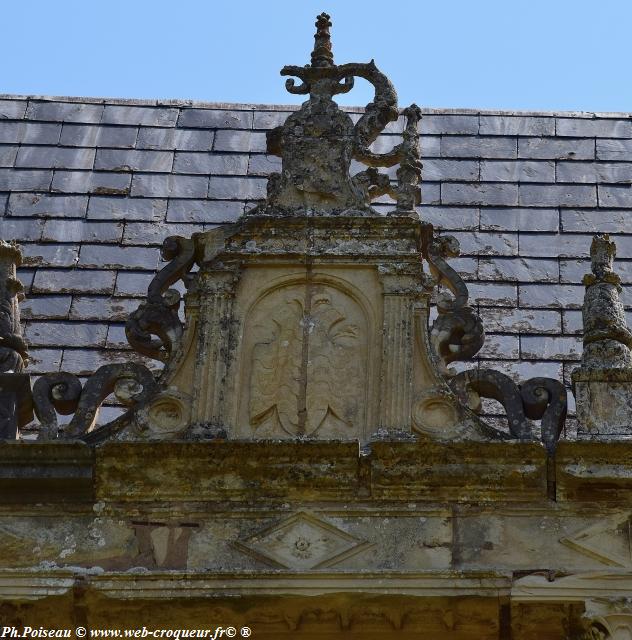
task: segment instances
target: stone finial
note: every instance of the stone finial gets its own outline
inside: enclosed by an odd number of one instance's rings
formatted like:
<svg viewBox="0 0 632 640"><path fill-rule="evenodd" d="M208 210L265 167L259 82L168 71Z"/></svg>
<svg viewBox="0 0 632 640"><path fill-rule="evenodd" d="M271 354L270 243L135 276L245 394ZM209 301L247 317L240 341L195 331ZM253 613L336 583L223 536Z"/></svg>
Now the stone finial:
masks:
<svg viewBox="0 0 632 640"><path fill-rule="evenodd" d="M291 94L309 95L309 99L279 127L267 132L267 152L282 157L282 172L269 176L267 202L250 211L248 215L379 215L370 206L371 200L388 193L398 202L397 214L416 217L414 206L420 201L419 181L421 166L419 159L417 128L420 112L414 105L404 112L408 121L403 142L384 154L375 154L370 147L387 125L398 118L397 95L391 83L373 62L335 65L333 57L330 33L331 22L328 13L317 16L315 40L310 64L303 66L286 66L280 71L283 76L294 76L302 82L297 85L291 77L286 82L286 88ZM375 87L374 100L366 106L365 112L355 125L348 114L340 110L332 96L348 92L354 87L354 77L362 77ZM377 167L392 167L400 164L397 186L391 184L389 176L378 171ZM365 164L368 168L352 176L350 172L352 159Z"/></svg>
<svg viewBox="0 0 632 640"><path fill-rule="evenodd" d="M313 51L311 55L311 62L313 67L333 67L333 58L332 47L329 29L332 25L330 17L327 13L323 13L317 16L315 25L317 29L315 36L314 35L315 42Z"/></svg>
<svg viewBox="0 0 632 640"><path fill-rule="evenodd" d="M621 286L619 276L612 270L617 247L607 234L594 236L591 246L591 273L586 275L583 280L586 289L583 307L584 347L581 364L572 374L573 390L576 398L579 438L584 434L612 436L618 434L629 434L632 423L632 334L626 324L624 309L620 299Z"/></svg>
<svg viewBox="0 0 632 640"><path fill-rule="evenodd" d="M18 246L13 243L8 243L0 239L0 372L20 373L27 361L27 346L22 336L18 303L23 297L21 284L16 276L16 267L21 264L22 254Z"/></svg>
<svg viewBox="0 0 632 640"><path fill-rule="evenodd" d="M620 278L613 270L613 262L616 255L616 246L607 233L594 236L590 249L592 273L585 276L583 280L586 290L583 308L584 340L584 350L581 367L595 369L625 369L632 368L632 334L626 324L624 309L619 297L621 291Z"/></svg>

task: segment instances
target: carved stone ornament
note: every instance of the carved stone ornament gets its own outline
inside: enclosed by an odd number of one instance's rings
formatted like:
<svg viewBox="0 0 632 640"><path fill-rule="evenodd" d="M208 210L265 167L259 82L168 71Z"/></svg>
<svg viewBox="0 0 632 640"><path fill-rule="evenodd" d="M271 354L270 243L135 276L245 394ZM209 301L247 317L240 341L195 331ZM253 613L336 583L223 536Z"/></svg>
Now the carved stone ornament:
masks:
<svg viewBox="0 0 632 640"><path fill-rule="evenodd" d="M583 280L586 290L583 308L584 344L581 366L573 372L572 379L577 408L580 434L603 435L632 434L632 333L626 323L624 308L620 298L621 288L620 277L612 270L617 247L607 234L594 236L590 249L592 273L585 276Z"/></svg>
<svg viewBox="0 0 632 640"><path fill-rule="evenodd" d="M371 200L388 192L396 199L398 213L415 215L415 205L420 202L419 182L421 172L417 127L421 114L419 108L413 105L404 111L407 121L402 143L386 154L376 154L369 148L389 122L398 119L397 96L391 83L373 62L338 65L334 64L330 34L330 16L324 13L317 17L314 49L311 55L311 63L304 66L286 66L281 71L281 75L298 77L302 83L297 86L293 78L287 79L286 88L292 94L309 95L309 99L279 127L267 133L267 152L282 157L282 170L280 174L271 174L268 185L268 198L265 204L251 211L251 215L269 214L278 216L283 213L294 215L378 215L370 206ZM354 87L354 77L364 78L375 87L375 97L355 125L348 114L344 113L332 99L335 95L349 92ZM397 185L391 185L388 175L377 172L377 167L390 167L399 164ZM369 166L366 170L351 177L350 170L352 159Z"/></svg>
<svg viewBox="0 0 632 640"><path fill-rule="evenodd" d="M430 224L420 222L415 208L420 199L419 110L414 104L400 113L406 120L401 143L385 154L375 154L370 147L387 125L400 117L395 90L373 62L334 65L328 15L317 17L315 42L310 65L284 67L280 73L301 80L287 79L289 93L309 95L308 100L280 126L268 133L268 151L282 157L282 172L270 176L267 200L234 223L188 237L167 237L161 251L167 264L150 283L146 301L128 318L125 335L136 352L164 364L159 376L135 361L103 366L83 384L72 374L58 373L40 377L32 388L32 400L40 426L39 439L79 439L94 445L105 440L304 439L361 441L426 439L444 441L542 438L551 451L566 413L563 390L556 381L539 380L516 391L507 380L501 384L511 420L509 435L483 423L463 399L464 393L485 395L490 379L459 378L447 367L451 362L471 359L485 342L481 321L468 303L468 288L446 261L460 252L455 238L438 236ZM355 76L372 83L376 95L356 124L332 99L352 89ZM15 296L5 294L4 339L15 359L25 354L17 335ZM99 427L98 408L111 393L129 410L115 421ZM388 193L397 201L393 212L384 217L370 207L372 198ZM438 317L430 331L427 325L432 301L437 298ZM368 166L366 170L351 176L352 159ZM395 167L396 183L376 168ZM528 420L542 419L541 436ZM58 415L71 415L69 425L61 427ZM179 281L186 292L183 298L175 286Z"/></svg>
<svg viewBox="0 0 632 640"><path fill-rule="evenodd" d="M291 569L312 569L332 566L371 547L371 544L359 539L321 519L307 513L301 512L253 534L245 539L235 543L235 547L246 553L253 555L261 561L272 566Z"/></svg>

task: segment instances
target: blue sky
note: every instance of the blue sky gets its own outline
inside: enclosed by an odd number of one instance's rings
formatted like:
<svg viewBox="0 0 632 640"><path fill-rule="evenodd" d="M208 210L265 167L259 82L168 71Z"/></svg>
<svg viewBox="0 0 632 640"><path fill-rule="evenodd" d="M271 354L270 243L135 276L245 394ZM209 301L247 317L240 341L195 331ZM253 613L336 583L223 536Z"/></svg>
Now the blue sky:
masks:
<svg viewBox="0 0 632 640"><path fill-rule="evenodd" d="M632 2L628 0L432 0L229 0L182 0L169 2L161 0L7 0L2 5L0 93L108 97L197 99L207 101L286 104L300 102L300 97L287 94L278 72L284 64L306 64L312 47L315 15L325 10L332 15L334 52L337 63L374 59L396 86L402 106L414 101L423 107L541 110L632 111L632 37ZM369 89L361 83L339 102L364 105L371 96Z"/></svg>

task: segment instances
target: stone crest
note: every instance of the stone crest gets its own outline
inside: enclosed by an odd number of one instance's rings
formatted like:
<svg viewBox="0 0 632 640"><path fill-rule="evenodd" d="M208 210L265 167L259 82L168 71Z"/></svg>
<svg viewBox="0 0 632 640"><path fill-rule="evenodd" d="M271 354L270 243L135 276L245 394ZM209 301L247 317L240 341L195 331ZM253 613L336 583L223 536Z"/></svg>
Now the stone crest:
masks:
<svg viewBox="0 0 632 640"><path fill-rule="evenodd" d="M150 283L146 299L129 318L125 327L129 344L139 353L164 364L158 377L137 361L102 366L84 383L67 372L40 377L27 395L40 422L39 439L80 439L93 444L107 440L302 439L369 441L378 440L542 440L552 453L565 417L565 396L560 382L535 378L519 388L496 372L468 372L458 375L447 365L474 357L486 338L480 319L468 301L468 288L447 260L460 254L457 240L436 234L432 226L419 220L421 162L417 127L421 114L415 104L399 112L395 88L373 62L334 64L329 15L319 14L310 64L282 68L288 92L309 98L266 138L268 152L282 157L281 173L270 175L266 201L247 212L238 222L186 237L169 237L161 251L167 264ZM369 81L375 96L355 123L333 98L352 89L355 77ZM510 420L509 434L488 426L477 417L475 396L502 398ZM402 141L384 154L371 149L381 131L402 117ZM109 425L98 426L98 408L111 393L130 410ZM370 204L386 193L396 202L394 210L382 217ZM430 307L436 298L438 317L429 328ZM58 414L72 415L68 426L59 428ZM14 298L5 320L15 326ZM367 167L352 175L352 160ZM3 327L5 344L16 336ZM395 168L393 181L380 167ZM185 295L173 286L180 281ZM539 430L530 421L541 420Z"/></svg>

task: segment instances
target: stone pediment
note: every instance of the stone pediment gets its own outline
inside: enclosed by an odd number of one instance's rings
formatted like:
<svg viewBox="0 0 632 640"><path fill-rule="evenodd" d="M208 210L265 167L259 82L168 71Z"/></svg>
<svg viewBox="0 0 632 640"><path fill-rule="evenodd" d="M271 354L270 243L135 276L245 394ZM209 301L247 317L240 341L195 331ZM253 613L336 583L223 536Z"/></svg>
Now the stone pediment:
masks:
<svg viewBox="0 0 632 640"><path fill-rule="evenodd" d="M563 386L557 381L536 377L520 387L500 372L475 368L457 375L448 365L474 357L486 338L481 321L469 303L468 288L447 260L460 254L457 239L440 235L419 217L421 164L418 131L421 112L414 104L400 112L405 119L400 140L389 152L377 154L371 145L400 114L395 89L374 63L334 64L328 15L318 15L311 65L285 67L289 92L309 97L284 123L267 132L267 153L281 157L281 172L270 175L266 201L246 212L237 222L187 237L173 236L164 241L161 253L167 264L150 282L146 301L128 318L125 335L136 352L164 364L158 376L137 361L102 366L83 384L75 374L59 373L41 376L30 391L12 392L11 402L20 404L23 417L5 419L15 434L33 409L41 424L39 439L80 439L93 444L109 440L272 440L305 439L358 441L427 439L440 441L541 440L552 453L565 418L566 400ZM333 96L350 91L357 76L374 85L374 98L355 122L338 107ZM508 415L507 430L497 430L475 416L482 396L501 401ZM98 408L112 394L130 411L111 423L96 429ZM18 332L13 331L7 361L21 364L26 354ZM6 288L7 324L19 326L16 293ZM383 217L371 204L386 193L397 203L394 211ZM5 282L14 276L17 247L7 252ZM59 428L58 415L73 416L65 428ZM354 173L352 161L366 167ZM430 323L433 306L438 316Z"/></svg>

